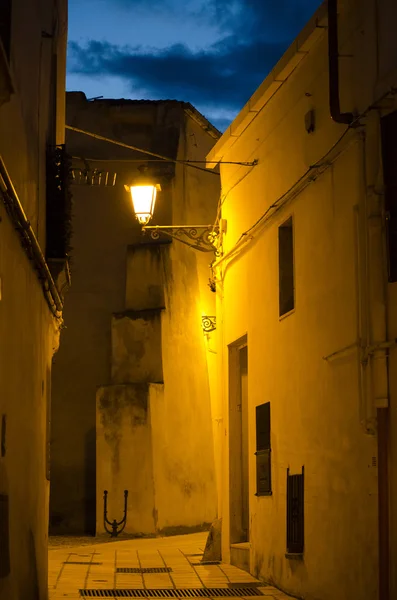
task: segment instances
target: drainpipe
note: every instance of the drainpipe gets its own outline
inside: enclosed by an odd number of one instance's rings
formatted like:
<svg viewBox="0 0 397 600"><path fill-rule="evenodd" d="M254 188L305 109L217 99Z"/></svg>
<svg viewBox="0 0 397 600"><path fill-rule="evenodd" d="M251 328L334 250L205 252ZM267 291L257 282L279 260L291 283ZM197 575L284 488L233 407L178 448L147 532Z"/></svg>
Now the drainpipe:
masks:
<svg viewBox="0 0 397 600"><path fill-rule="evenodd" d="M340 105L339 82L339 62L338 39L338 5L337 0L328 0L328 50L329 72L329 101L331 118L338 123L350 125L354 119L353 113L341 113Z"/></svg>
<svg viewBox="0 0 397 600"><path fill-rule="evenodd" d="M382 197L376 190L373 182L369 180L367 168L377 158L373 146L366 147L366 136L362 132L362 163L363 185L362 195L363 233L366 239L367 251L367 308L369 320L369 337L363 358L370 368L370 390L372 397L371 407L376 409L378 458L378 559L379 569L378 574L379 600L389 600L389 475L388 471L389 419L388 350L395 343L387 341L387 278L385 254L385 239L384 222L382 214Z"/></svg>

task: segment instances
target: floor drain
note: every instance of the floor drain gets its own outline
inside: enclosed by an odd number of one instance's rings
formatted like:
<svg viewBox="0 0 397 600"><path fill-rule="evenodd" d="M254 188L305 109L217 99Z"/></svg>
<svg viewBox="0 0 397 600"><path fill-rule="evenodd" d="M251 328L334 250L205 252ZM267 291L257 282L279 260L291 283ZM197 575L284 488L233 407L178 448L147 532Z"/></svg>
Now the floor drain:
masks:
<svg viewBox="0 0 397 600"><path fill-rule="evenodd" d="M172 568L168 567L161 567L157 568L116 568L116 573L135 573L139 574L154 573L167 573L172 572Z"/></svg>
<svg viewBox="0 0 397 600"><path fill-rule="evenodd" d="M203 598L232 597L263 596L262 592L255 587L242 587L233 589L227 588L196 588L174 589L89 589L79 590L80 597L86 597L123 598L127 597L136 598Z"/></svg>

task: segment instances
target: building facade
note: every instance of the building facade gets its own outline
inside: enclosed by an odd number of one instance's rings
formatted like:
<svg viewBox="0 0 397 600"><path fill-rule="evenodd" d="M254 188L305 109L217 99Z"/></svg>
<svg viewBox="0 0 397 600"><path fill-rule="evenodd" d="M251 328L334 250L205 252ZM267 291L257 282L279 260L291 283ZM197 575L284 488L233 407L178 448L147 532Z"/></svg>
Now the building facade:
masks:
<svg viewBox="0 0 397 600"><path fill-rule="evenodd" d="M49 458L50 389L52 357L57 348L62 320L62 288L66 280L67 266L64 210L69 199L66 193L66 180L63 176L63 159L67 18L67 2L62 0L48 0L41 2L39 11L36 2L9 0L1 3L0 14L0 239L0 413L1 417L0 484L0 598L36 600L47 598L47 549L50 463ZM64 240L57 250L50 240L58 237ZM54 215L54 201L59 201L60 219Z"/></svg>
<svg viewBox="0 0 397 600"><path fill-rule="evenodd" d="M314 16L208 155L208 161L259 161L252 167L221 164L221 216L228 224L223 239L223 256L214 263L217 286L217 340L221 386L218 409L222 453L221 504L223 557L292 594L312 600L397 598L396 563L396 409L397 305L396 260L397 44L391 23L397 22L397 4L388 0L361 2L328 0Z"/></svg>
<svg viewBox="0 0 397 600"><path fill-rule="evenodd" d="M70 130L67 136L67 150L74 158L74 211L72 245L73 286L65 301L65 325L61 348L54 361L52 435L51 532L104 534L104 491L108 490L108 518L119 520L123 517L124 490L128 490L126 533L137 535L169 534L205 528L216 517L217 509L209 370L214 361L202 329L202 314L215 314L215 296L208 287L208 266L214 254L196 251L171 238L144 236L132 210L131 197L123 188L142 164L162 188L158 195L153 222L158 225L213 225L219 193L219 175L178 162L182 160L203 160L220 135L191 105L173 101L87 100L82 93L67 93L67 125L170 158L166 161Z"/></svg>

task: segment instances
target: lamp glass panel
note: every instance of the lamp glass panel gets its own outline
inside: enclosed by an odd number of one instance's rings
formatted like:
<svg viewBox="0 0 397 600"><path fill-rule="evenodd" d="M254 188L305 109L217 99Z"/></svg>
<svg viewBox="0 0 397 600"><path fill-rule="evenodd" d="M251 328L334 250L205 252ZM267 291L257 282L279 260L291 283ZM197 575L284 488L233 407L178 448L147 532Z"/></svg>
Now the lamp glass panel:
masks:
<svg viewBox="0 0 397 600"><path fill-rule="evenodd" d="M155 204L157 190L155 186L149 185L144 185L140 186L131 186L131 194L134 211L138 220L142 224L147 224L153 215Z"/></svg>

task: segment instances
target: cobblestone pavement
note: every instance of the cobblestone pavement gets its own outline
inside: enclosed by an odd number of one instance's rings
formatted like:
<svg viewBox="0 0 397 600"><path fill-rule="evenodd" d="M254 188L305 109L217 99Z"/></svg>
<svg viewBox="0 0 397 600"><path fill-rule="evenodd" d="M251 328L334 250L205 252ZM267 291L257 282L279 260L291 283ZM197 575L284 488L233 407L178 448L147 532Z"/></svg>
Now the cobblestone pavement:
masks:
<svg viewBox="0 0 397 600"><path fill-rule="evenodd" d="M243 600L287 600L291 598L272 586L262 584L248 573L228 564L200 564L208 533L199 533L181 536L96 543L88 545L86 540L78 540L78 545L72 546L74 538L67 538L64 544L49 543L49 600L74 599L85 597L103 597L110 598L131 597L129 590L147 590L147 596L143 592L140 598L153 597L155 593L150 590L169 590L170 597L177 597L175 590L213 588L231 589L230 595L226 594L226 599L234 597L238 586L254 587L258 594L246 596L242 596ZM161 570L157 572L144 572L148 569ZM211 594L206 592L205 597L211 599ZM99 594L89 590L101 590ZM144 570L142 573L130 571ZM115 595L111 590L118 590Z"/></svg>

